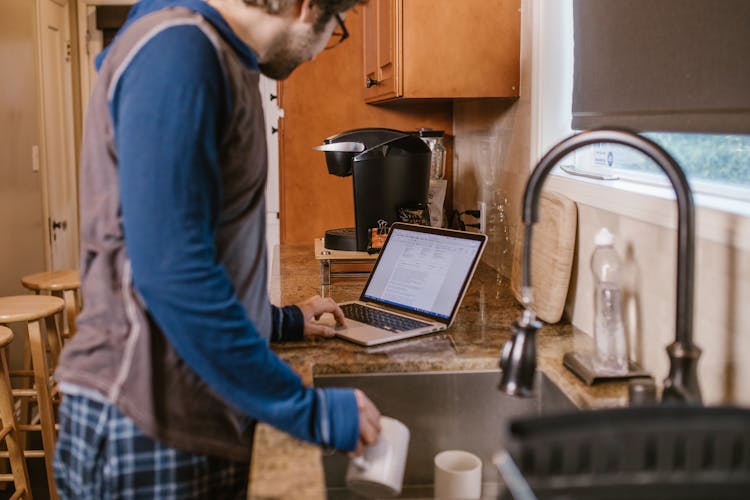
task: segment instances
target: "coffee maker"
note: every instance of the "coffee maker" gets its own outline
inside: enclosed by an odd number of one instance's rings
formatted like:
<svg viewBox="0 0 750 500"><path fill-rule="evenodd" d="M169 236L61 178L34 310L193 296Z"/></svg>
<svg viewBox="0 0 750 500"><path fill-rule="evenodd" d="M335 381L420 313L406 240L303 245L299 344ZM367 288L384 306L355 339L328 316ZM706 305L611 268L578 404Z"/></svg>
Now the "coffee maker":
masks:
<svg viewBox="0 0 750 500"><path fill-rule="evenodd" d="M398 212L415 207L426 207L428 198L431 156L430 148L416 135L406 132L384 128L363 128L343 132L325 139L323 145L313 148L325 152L327 167L330 174L343 177L352 176L353 194L355 213L355 227L327 230L325 236L325 247L333 250L368 251L371 231L400 220Z"/></svg>

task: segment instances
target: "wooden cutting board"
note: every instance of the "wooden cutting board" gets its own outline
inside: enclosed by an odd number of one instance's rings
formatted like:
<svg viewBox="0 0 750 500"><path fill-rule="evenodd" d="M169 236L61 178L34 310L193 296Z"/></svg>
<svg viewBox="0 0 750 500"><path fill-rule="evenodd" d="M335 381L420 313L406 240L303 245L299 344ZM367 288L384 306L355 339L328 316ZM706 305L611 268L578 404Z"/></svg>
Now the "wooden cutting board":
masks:
<svg viewBox="0 0 750 500"><path fill-rule="evenodd" d="M577 208L575 203L568 198L557 193L543 192L540 197L540 220L533 226L532 241L532 261L531 276L534 298L533 310L539 318L548 323L557 323L562 317L569 286L575 247L577 223ZM524 224L519 224L511 271L511 288L516 299L521 303L521 284Z"/></svg>

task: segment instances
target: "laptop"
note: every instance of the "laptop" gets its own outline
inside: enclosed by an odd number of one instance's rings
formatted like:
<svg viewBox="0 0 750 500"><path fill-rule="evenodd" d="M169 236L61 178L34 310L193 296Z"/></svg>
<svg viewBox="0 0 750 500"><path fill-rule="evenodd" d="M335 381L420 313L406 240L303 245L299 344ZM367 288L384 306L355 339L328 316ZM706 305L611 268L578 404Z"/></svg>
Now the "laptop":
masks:
<svg viewBox="0 0 750 500"><path fill-rule="evenodd" d="M372 271L358 301L340 303L347 318L344 325L336 325L337 336L364 346L372 346L445 330L452 324L483 252L488 237L482 234L394 222Z"/></svg>

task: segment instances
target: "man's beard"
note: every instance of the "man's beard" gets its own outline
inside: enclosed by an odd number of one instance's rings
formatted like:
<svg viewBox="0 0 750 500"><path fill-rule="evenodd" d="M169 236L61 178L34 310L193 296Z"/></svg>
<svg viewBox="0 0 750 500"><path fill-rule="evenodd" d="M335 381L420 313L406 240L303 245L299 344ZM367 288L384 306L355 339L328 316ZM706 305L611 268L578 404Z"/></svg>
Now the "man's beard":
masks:
<svg viewBox="0 0 750 500"><path fill-rule="evenodd" d="M259 66L263 75L275 80L284 80L290 76L291 74L302 62L299 57L294 58L292 54L283 54L271 59L265 63L260 63Z"/></svg>
<svg viewBox="0 0 750 500"><path fill-rule="evenodd" d="M315 49L315 45L320 43L321 34L315 30L294 33L293 32L287 33L277 41L264 59L266 60L258 65L265 76L277 80L283 80L289 77L290 75L299 65L308 60L316 53Z"/></svg>

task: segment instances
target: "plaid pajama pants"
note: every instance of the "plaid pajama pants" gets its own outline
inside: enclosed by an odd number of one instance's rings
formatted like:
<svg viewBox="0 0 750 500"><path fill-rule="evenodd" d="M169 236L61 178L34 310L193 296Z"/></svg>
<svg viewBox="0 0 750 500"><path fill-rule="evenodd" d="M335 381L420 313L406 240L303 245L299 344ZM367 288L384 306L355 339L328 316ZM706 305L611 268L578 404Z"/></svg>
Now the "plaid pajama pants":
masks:
<svg viewBox="0 0 750 500"><path fill-rule="evenodd" d="M203 455L195 455L164 446L143 434L130 419L119 412L114 406L77 395L65 395L59 410L59 432L54 461L54 472L59 495L63 499L79 500L150 499L237 499L247 497L249 462L242 463Z"/></svg>

